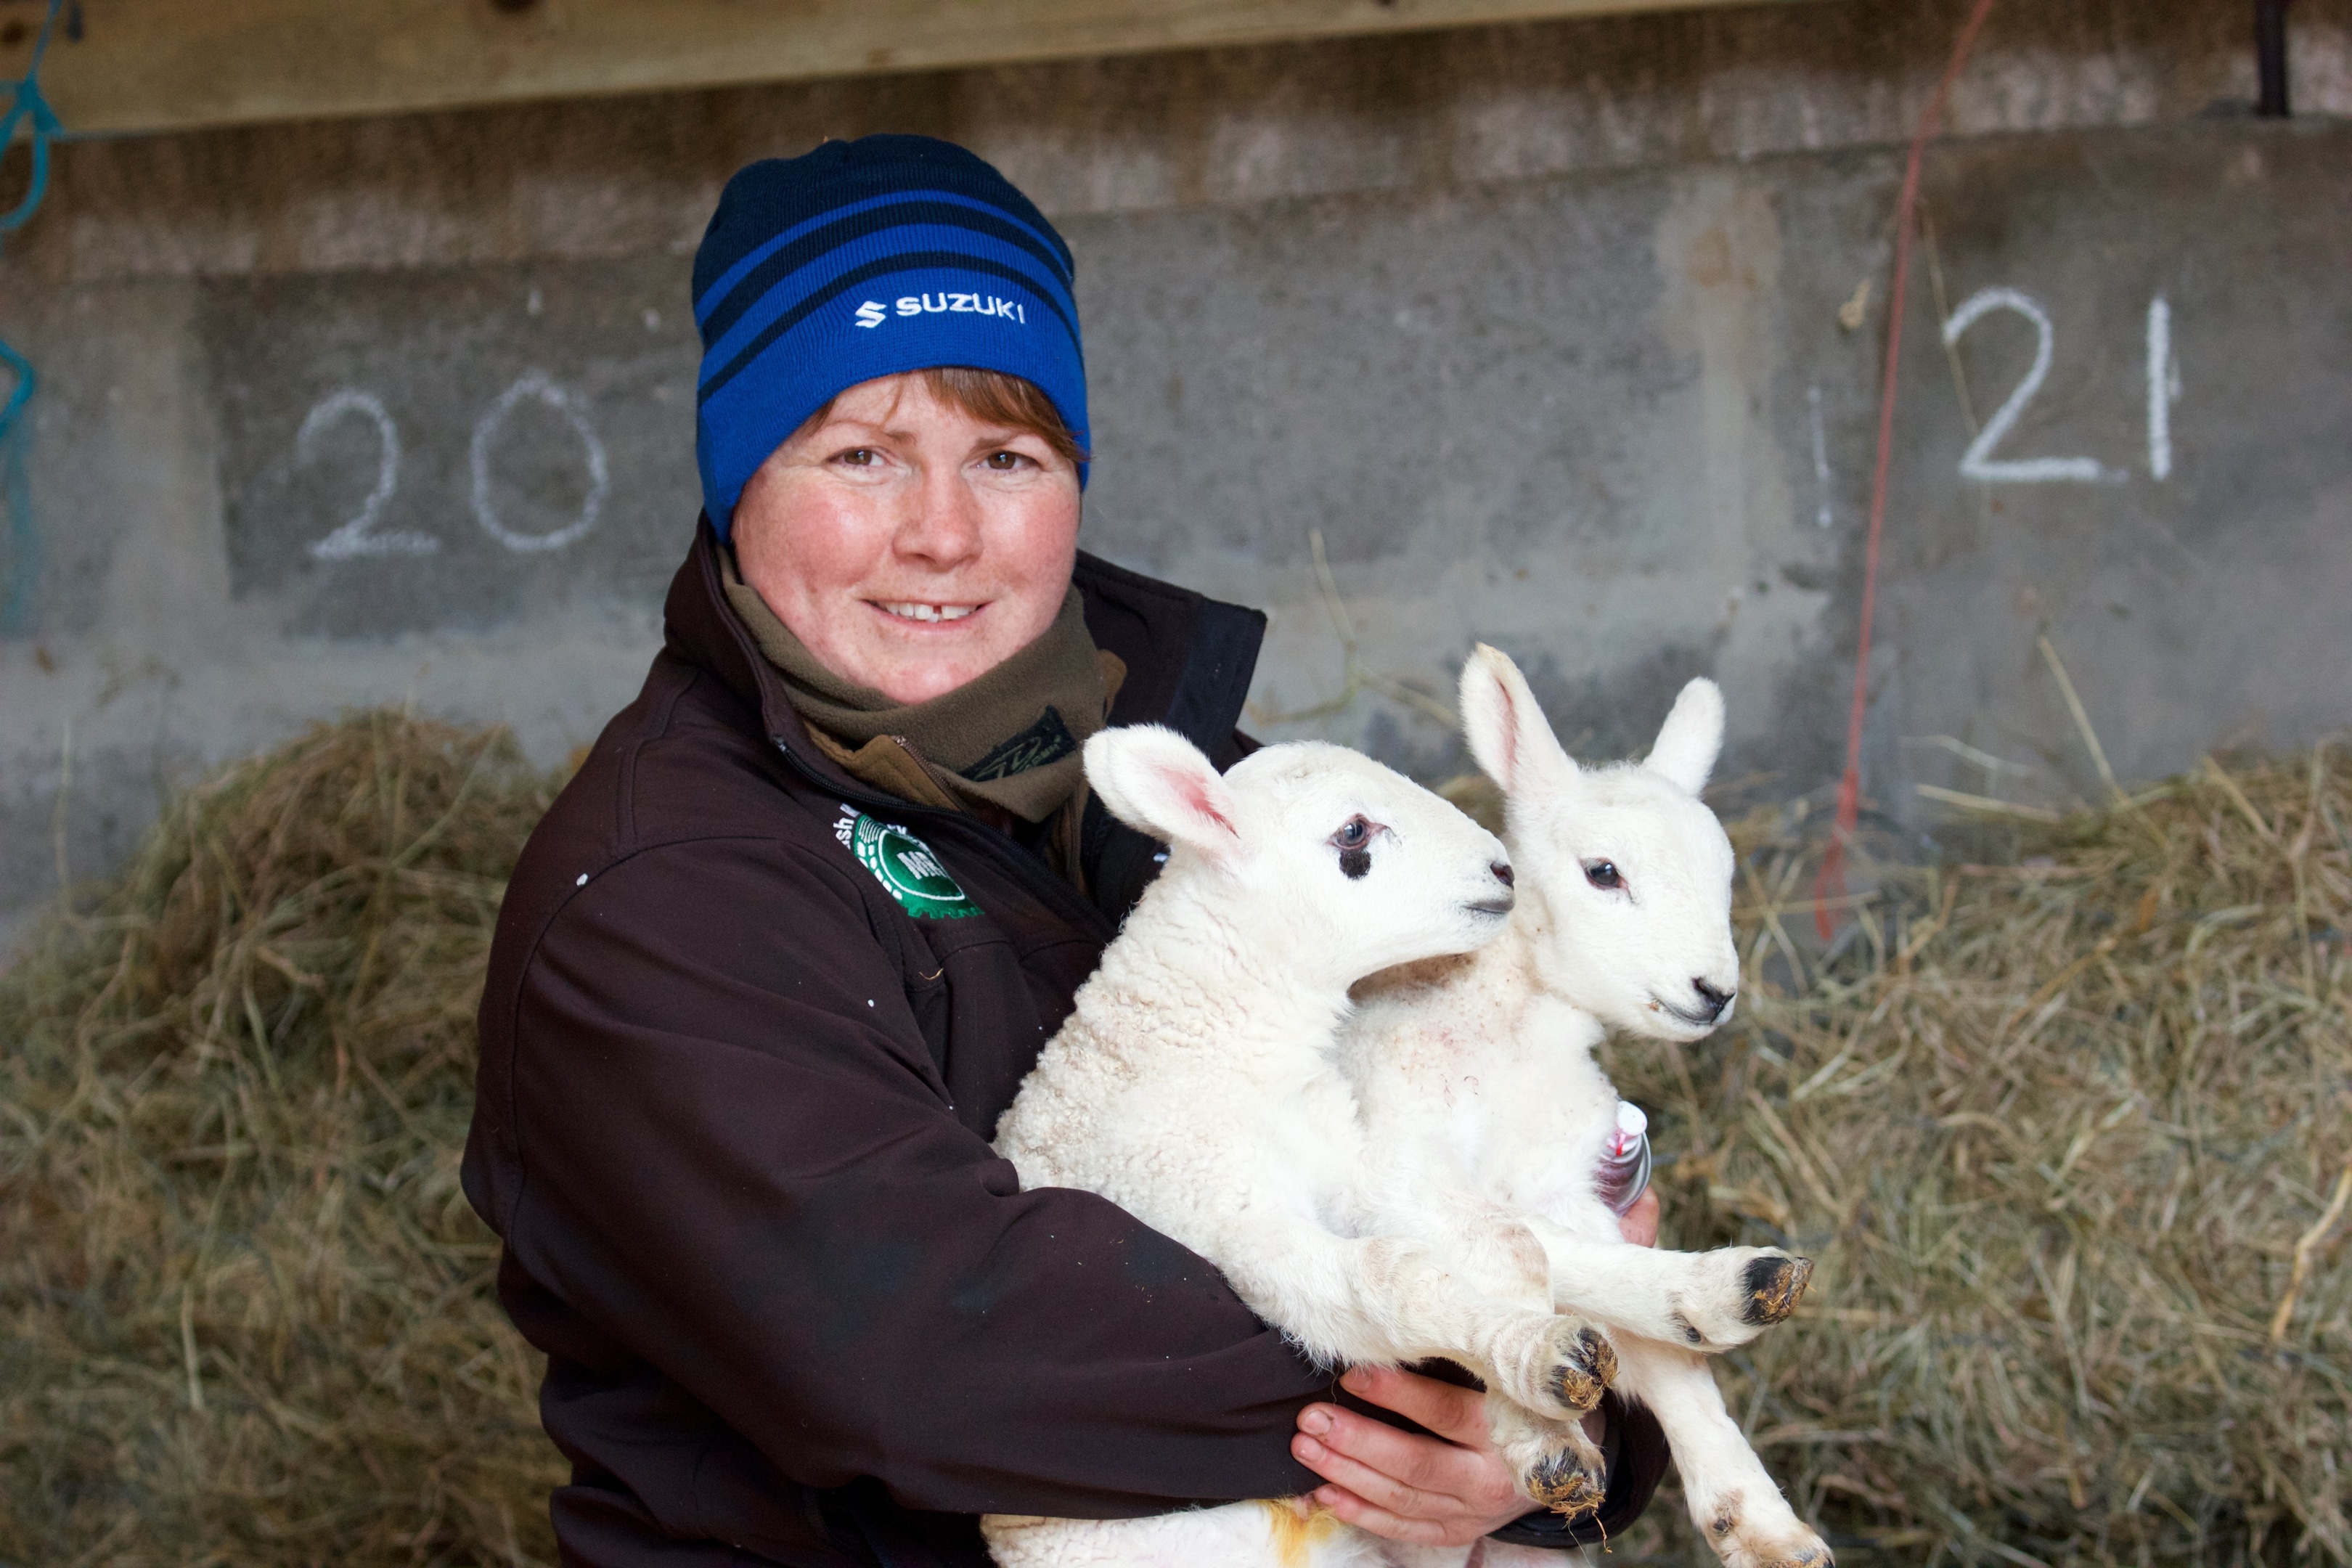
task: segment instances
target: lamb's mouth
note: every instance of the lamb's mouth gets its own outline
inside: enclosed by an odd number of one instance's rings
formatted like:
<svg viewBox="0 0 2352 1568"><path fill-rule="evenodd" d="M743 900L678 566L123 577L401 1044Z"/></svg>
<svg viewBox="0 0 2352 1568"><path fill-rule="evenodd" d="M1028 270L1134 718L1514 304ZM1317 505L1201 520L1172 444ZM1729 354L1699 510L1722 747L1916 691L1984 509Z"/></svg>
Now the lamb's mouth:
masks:
<svg viewBox="0 0 2352 1568"><path fill-rule="evenodd" d="M1704 1033L1711 1029L1718 1021L1719 1016L1695 1010L1686 1010L1666 1002L1653 993L1650 1000L1654 1007L1667 1014L1686 1026Z"/></svg>
<svg viewBox="0 0 2352 1568"><path fill-rule="evenodd" d="M1473 901L1465 907L1475 913L1498 918L1508 914L1514 906L1514 898L1508 894L1495 898Z"/></svg>

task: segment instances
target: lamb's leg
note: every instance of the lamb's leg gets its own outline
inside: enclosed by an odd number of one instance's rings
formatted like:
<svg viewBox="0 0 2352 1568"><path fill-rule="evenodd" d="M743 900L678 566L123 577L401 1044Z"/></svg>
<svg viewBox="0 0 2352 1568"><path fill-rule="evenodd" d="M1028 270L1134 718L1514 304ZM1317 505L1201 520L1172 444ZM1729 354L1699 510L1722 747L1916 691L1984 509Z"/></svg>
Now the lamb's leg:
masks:
<svg viewBox="0 0 2352 1568"><path fill-rule="evenodd" d="M1385 1541L1381 1542L1382 1568L1484 1568L1491 1560L1492 1542L1481 1541L1467 1546L1424 1546ZM1547 1563L1541 1568L1561 1568L1560 1564Z"/></svg>
<svg viewBox="0 0 2352 1568"><path fill-rule="evenodd" d="M1497 1542L1489 1538L1479 1542L1479 1555L1465 1563L1465 1568L1563 1568L1579 1561L1558 1549L1515 1545ZM1589 1563L1596 1560L1585 1555L1580 1561Z"/></svg>
<svg viewBox="0 0 2352 1568"><path fill-rule="evenodd" d="M1521 1309L1478 1295L1444 1269L1426 1245L1397 1237L1339 1237L1303 1216L1261 1214L1251 1223L1233 1226L1205 1249L1252 1310L1293 1335L1313 1354L1336 1362L1392 1365L1441 1357L1465 1364L1492 1388L1542 1415L1572 1417L1595 1405L1614 1373L1613 1351L1603 1334L1580 1320Z"/></svg>
<svg viewBox="0 0 2352 1568"><path fill-rule="evenodd" d="M1572 1519L1596 1510L1604 1498L1607 1485L1606 1457L1585 1433L1580 1417L1557 1420L1541 1417L1498 1394L1489 1393L1485 1403L1491 1437L1525 1493L1540 1505Z"/></svg>
<svg viewBox="0 0 2352 1568"><path fill-rule="evenodd" d="M1385 1185L1369 1183L1360 1193L1362 1229L1407 1237L1426 1243L1462 1284L1481 1297L1538 1314L1550 1313L1549 1260L1545 1247L1514 1210L1494 1201L1437 1182L1392 1175ZM1606 1483L1605 1459L1576 1419L1556 1420L1538 1415L1500 1394L1488 1394L1486 1406L1491 1436L1525 1492L1540 1504L1573 1517L1597 1507ZM1400 1557L1399 1568L1414 1567Z"/></svg>
<svg viewBox="0 0 2352 1568"><path fill-rule="evenodd" d="M1367 1197L1359 1233L1405 1236L1428 1243L1450 1270L1478 1294L1539 1312L1551 1310L1549 1251L1517 1212L1494 1200L1418 1179L1400 1180L1396 1190Z"/></svg>
<svg viewBox="0 0 2352 1568"><path fill-rule="evenodd" d="M1294 1500L1270 1500L1128 1520L1099 1521L991 1515L981 1520L981 1531L997 1568L1387 1568L1386 1543L1320 1510L1303 1508Z"/></svg>
<svg viewBox="0 0 2352 1568"><path fill-rule="evenodd" d="M1613 1240L1594 1240L1550 1222L1533 1218L1528 1221L1549 1255L1554 1308L1560 1312L1584 1315L1624 1332L1706 1352L1716 1352L1747 1343L1793 1311L1811 1276L1812 1262L1775 1248L1728 1247L1696 1253L1660 1250Z"/></svg>
<svg viewBox="0 0 2352 1568"><path fill-rule="evenodd" d="M1408 1191L1391 1194L1385 1206L1376 1197L1367 1212L1374 1217L1368 1228L1407 1235L1426 1242L1466 1286L1482 1296L1541 1314L1549 1311L1549 1262L1545 1247L1515 1212L1489 1199L1415 1181ZM1606 1461L1577 1419L1557 1420L1540 1416L1499 1394L1489 1394L1486 1405L1491 1436L1527 1496L1571 1518L1597 1508L1606 1486Z"/></svg>
<svg viewBox="0 0 2352 1568"><path fill-rule="evenodd" d="M1825 1542L1795 1515L1725 1407L1708 1363L1702 1355L1667 1344L1625 1336L1621 1342L1620 1394L1646 1405L1657 1417L1668 1441L1693 1521L1728 1568L1831 1568L1834 1559Z"/></svg>

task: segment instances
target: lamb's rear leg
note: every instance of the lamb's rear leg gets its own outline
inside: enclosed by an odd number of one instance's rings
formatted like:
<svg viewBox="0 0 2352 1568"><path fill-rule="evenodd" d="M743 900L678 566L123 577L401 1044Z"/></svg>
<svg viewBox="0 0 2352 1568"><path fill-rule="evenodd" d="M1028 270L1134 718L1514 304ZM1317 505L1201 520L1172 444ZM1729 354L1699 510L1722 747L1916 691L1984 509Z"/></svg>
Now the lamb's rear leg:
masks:
<svg viewBox="0 0 2352 1568"><path fill-rule="evenodd" d="M1707 1360L1694 1352L1628 1336L1621 1342L1620 1394L1646 1405L1657 1417L1668 1441L1692 1518L1727 1568L1832 1568L1834 1557L1821 1538L1796 1515L1726 1409Z"/></svg>

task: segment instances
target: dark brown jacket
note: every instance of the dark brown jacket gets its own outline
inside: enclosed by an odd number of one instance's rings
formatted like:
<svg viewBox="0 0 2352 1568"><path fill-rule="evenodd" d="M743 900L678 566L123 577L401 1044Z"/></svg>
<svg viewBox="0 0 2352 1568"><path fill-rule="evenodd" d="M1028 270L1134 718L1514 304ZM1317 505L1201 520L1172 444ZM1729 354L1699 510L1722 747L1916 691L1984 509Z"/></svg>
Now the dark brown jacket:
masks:
<svg viewBox="0 0 2352 1568"><path fill-rule="evenodd" d="M1330 1384L1249 1312L1206 1262L1088 1193L1023 1191L988 1145L995 1122L1153 868L1154 845L1095 811L1085 836L1089 901L1017 842L975 819L876 795L821 755L721 593L706 524L667 600L665 644L637 700L613 721L528 844L502 909L481 1011L478 1101L464 1168L466 1193L504 1241L500 1294L519 1327L550 1358L541 1415L575 1471L551 1505L567 1563L610 1565L749 1563L937 1565L984 1563L971 1515L989 1510L1111 1518L1309 1488L1317 1479L1287 1456L1295 1412ZM1230 764L1264 617L1081 557L1089 632L1128 666L1113 721L1169 722ZM878 822L911 831L979 912L916 919L856 853ZM1626 1421L1606 1524L1620 1531L1645 1502L1662 1458L1651 1427Z"/></svg>

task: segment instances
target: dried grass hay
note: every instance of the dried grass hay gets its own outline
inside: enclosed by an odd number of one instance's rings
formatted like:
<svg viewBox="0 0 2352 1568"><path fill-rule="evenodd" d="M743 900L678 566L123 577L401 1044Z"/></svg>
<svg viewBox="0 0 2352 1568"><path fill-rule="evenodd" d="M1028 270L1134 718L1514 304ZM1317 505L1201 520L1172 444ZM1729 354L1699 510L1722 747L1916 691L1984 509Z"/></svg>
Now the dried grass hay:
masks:
<svg viewBox="0 0 2352 1568"><path fill-rule="evenodd" d="M1826 1523L1840 1551L1868 1545L1905 1561L2029 1564L2352 1562L2352 767L2326 752L2185 776L2108 814L2019 829L1999 862L1897 871L1858 910L1860 939L1823 967L1796 940L1815 857L1769 813L1743 824L1742 914L1751 979L1736 1024L1685 1056L1621 1042L1611 1065L1622 1090L1661 1110L1668 1240L1687 1247L1771 1238L1819 1260L1801 1315L1722 1367L1726 1394L1801 1511Z"/></svg>
<svg viewBox="0 0 2352 1568"><path fill-rule="evenodd" d="M404 1564L552 1560L544 1497L563 1468L534 1420L537 1365L492 1298L495 1242L464 1201L456 1175L472 1100L473 1017L494 914L517 851L550 795L499 732L468 732L381 712L320 730L180 795L95 912L52 922L0 982L0 1560L21 1564Z"/></svg>
<svg viewBox="0 0 2352 1568"><path fill-rule="evenodd" d="M1788 1241L1820 1261L1805 1310L1721 1367L1726 1390L1776 1472L1851 1561L2037 1564L2352 1562L2344 1497L2352 1488L2352 1046L2346 930L2352 927L2352 771L2326 753L2180 779L2123 810L2038 828L1969 864L1887 871L1845 949L1823 963L1796 931L1814 848L1785 811L1740 825L1748 988L1734 1025L1692 1051L1616 1045L1611 1069L1655 1120L1670 1242ZM521 1563L551 1559L543 1500L563 1470L533 1416L537 1363L494 1303L495 1247L456 1184L470 1100L473 1010L503 879L550 789L501 737L373 713L322 729L184 795L95 911L51 922L0 986L0 1560L38 1564ZM1708 1561L1665 1498L1614 1557Z"/></svg>

